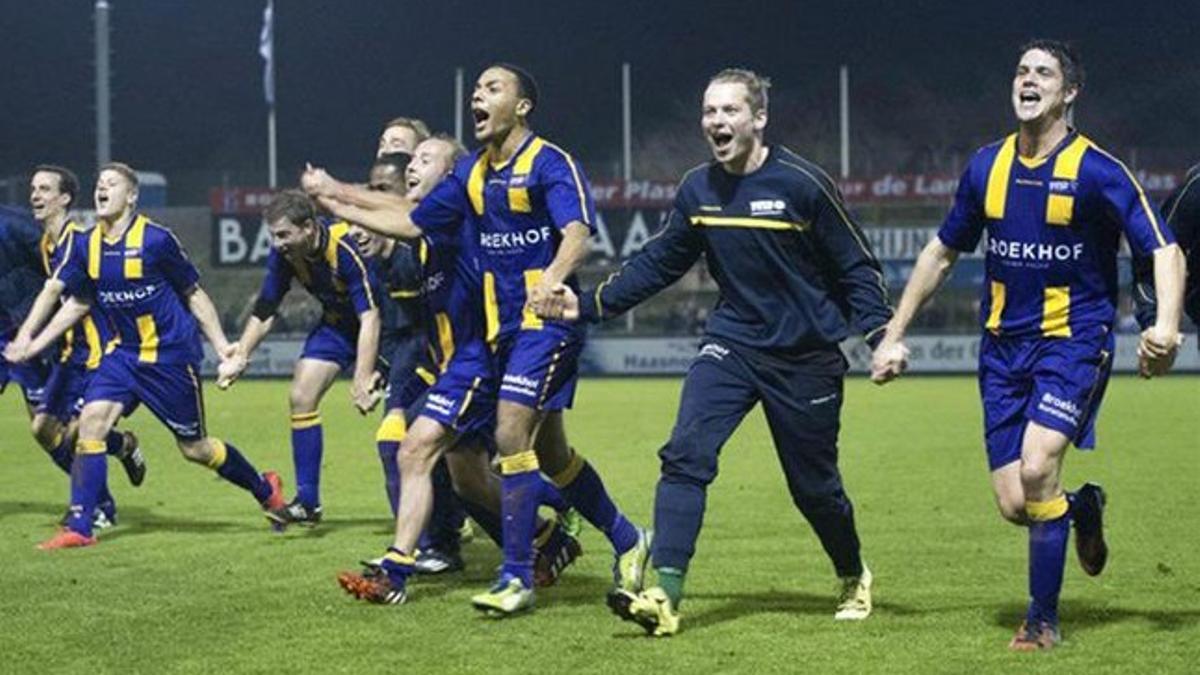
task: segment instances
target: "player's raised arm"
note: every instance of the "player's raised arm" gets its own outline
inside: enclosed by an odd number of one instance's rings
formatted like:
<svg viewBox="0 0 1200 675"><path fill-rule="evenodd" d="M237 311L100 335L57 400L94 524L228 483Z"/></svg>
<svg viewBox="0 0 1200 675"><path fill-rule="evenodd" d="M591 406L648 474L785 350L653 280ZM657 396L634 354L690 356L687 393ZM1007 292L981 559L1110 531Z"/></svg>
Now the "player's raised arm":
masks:
<svg viewBox="0 0 1200 675"><path fill-rule="evenodd" d="M301 178L301 185L304 190L335 216L387 236L410 239L420 237L423 231L411 220L411 214L415 206L413 202L405 197L382 191L372 191L365 188L340 182L321 169L309 165Z"/></svg>

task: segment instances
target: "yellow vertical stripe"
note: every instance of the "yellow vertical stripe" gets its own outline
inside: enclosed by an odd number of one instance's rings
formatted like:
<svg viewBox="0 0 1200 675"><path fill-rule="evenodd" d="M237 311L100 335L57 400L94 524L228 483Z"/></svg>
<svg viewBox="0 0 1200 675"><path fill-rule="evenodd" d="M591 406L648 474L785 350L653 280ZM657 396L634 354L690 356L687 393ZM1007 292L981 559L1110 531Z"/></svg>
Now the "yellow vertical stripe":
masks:
<svg viewBox="0 0 1200 675"><path fill-rule="evenodd" d="M99 279L100 275L102 252L102 235L101 226L97 225L93 229L91 237L89 238L88 259L88 276L92 279Z"/></svg>
<svg viewBox="0 0 1200 675"><path fill-rule="evenodd" d="M989 173L985 195L985 217L992 219L1000 219L1004 217L1007 194L1011 173L1011 169L1016 153L1017 134L1012 134L1003 143L994 160Z"/></svg>
<svg viewBox="0 0 1200 675"><path fill-rule="evenodd" d="M337 253L339 244L348 232L349 224L344 221L339 221L329 226L328 231L329 237L324 252L326 260L331 269L336 272L338 268L338 258Z"/></svg>
<svg viewBox="0 0 1200 675"><path fill-rule="evenodd" d="M512 170L512 177L527 176L532 170L533 162L544 145L544 140L535 137L517 157ZM527 187L523 185L519 187L510 187L508 191L509 207L512 212L528 213L533 211Z"/></svg>
<svg viewBox="0 0 1200 675"><path fill-rule="evenodd" d="M1057 181L1077 181L1084 154L1091 144L1086 137L1079 135L1057 155L1053 169L1053 179ZM1073 211L1074 199L1071 195L1058 194L1050 193L1047 198L1046 217L1047 224L1064 226L1070 224Z"/></svg>
<svg viewBox="0 0 1200 675"><path fill-rule="evenodd" d="M455 348L453 332L450 318L448 314L444 312L440 312L435 315L436 326L438 337L438 342L441 353L441 359L439 363L439 372L444 372L454 352Z"/></svg>
<svg viewBox="0 0 1200 675"><path fill-rule="evenodd" d="M991 283L991 302L988 319L985 324L986 329L995 333L999 331L1001 323L1001 317L1005 305L1006 295L1006 286L1001 282L993 280Z"/></svg>
<svg viewBox="0 0 1200 675"><path fill-rule="evenodd" d="M124 268L124 279L139 279L143 277L143 258L145 231L147 220L145 216L138 215L126 234L124 240L125 249Z"/></svg>
<svg viewBox="0 0 1200 675"><path fill-rule="evenodd" d="M487 167L487 153L485 150L479 157L473 166L468 179L467 189L470 202L474 211L478 215L482 215L484 211L484 184Z"/></svg>
<svg viewBox="0 0 1200 675"><path fill-rule="evenodd" d="M1041 328L1044 337L1071 337L1071 332L1069 324L1070 304L1070 286L1059 286L1057 287L1045 287L1044 292L1043 318Z"/></svg>
<svg viewBox="0 0 1200 675"><path fill-rule="evenodd" d="M523 310L521 329L526 330L539 330L543 328L544 323L530 307L526 304ZM540 284L543 276L543 270L539 269L530 269L524 271L525 292L527 300L531 295L534 288Z"/></svg>
<svg viewBox="0 0 1200 675"><path fill-rule="evenodd" d="M1046 213L1045 217L1047 224L1063 226L1070 225L1073 211L1073 196L1069 195L1049 194L1047 198Z"/></svg>
<svg viewBox="0 0 1200 675"><path fill-rule="evenodd" d="M137 327L139 335L139 361L146 363L157 363L159 340L156 323L152 314L145 314L137 317Z"/></svg>
<svg viewBox="0 0 1200 675"><path fill-rule="evenodd" d="M495 278L493 272L484 272L483 279L485 322L485 341L490 344L497 338L499 330L499 309L495 285Z"/></svg>
<svg viewBox="0 0 1200 675"><path fill-rule="evenodd" d="M573 158L563 149L551 143L546 142L547 145L561 154L566 162L571 171L579 202L579 208L580 212L585 219L588 215L587 204L583 182Z"/></svg>
<svg viewBox="0 0 1200 675"><path fill-rule="evenodd" d="M83 319L84 332L88 351L88 355L86 363L86 368L90 370L97 368L100 362L103 352L100 335L97 327L92 317L89 315Z"/></svg>

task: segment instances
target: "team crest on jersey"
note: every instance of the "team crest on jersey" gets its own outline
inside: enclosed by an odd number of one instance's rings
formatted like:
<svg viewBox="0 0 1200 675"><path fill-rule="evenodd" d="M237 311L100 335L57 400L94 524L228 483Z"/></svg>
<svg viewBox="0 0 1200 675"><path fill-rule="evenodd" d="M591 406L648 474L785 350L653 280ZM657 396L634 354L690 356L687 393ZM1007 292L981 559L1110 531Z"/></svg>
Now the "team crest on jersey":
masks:
<svg viewBox="0 0 1200 675"><path fill-rule="evenodd" d="M767 199L765 200L752 200L750 203L751 216L778 216L783 214L786 208L786 204L784 200Z"/></svg>

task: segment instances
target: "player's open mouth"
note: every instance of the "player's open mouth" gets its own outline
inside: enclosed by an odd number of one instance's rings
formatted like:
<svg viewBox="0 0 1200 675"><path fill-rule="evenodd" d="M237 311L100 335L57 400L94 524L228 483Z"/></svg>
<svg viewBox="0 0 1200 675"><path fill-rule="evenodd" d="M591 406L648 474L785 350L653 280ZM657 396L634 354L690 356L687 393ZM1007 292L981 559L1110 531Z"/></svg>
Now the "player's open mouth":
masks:
<svg viewBox="0 0 1200 675"><path fill-rule="evenodd" d="M420 182L420 177L415 175L409 175L406 180L406 188L410 190L414 189Z"/></svg>
<svg viewBox="0 0 1200 675"><path fill-rule="evenodd" d="M723 151L729 148L732 144L734 137L733 133L723 132L710 133L710 139L715 149L719 151Z"/></svg>
<svg viewBox="0 0 1200 675"><path fill-rule="evenodd" d="M106 194L102 194L97 196L96 200L98 206L103 207L107 205L109 198Z"/></svg>
<svg viewBox="0 0 1200 675"><path fill-rule="evenodd" d="M1035 104L1041 101L1042 98L1040 94L1035 91L1029 90L1024 90L1019 95L1019 101L1023 104Z"/></svg>
<svg viewBox="0 0 1200 675"><path fill-rule="evenodd" d="M482 109L473 108L472 113L475 123L475 128L478 130L483 128L490 117L490 113Z"/></svg>

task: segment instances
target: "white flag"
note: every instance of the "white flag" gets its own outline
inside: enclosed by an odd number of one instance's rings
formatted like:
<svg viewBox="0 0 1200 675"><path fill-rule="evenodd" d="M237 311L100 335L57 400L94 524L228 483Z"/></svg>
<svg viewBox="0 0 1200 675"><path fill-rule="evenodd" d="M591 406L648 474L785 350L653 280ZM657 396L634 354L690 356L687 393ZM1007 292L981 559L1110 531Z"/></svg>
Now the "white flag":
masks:
<svg viewBox="0 0 1200 675"><path fill-rule="evenodd" d="M263 80L265 100L270 106L274 105L275 95L273 57L273 0L268 0L263 15L263 26L260 33L259 54L264 60L264 73Z"/></svg>

